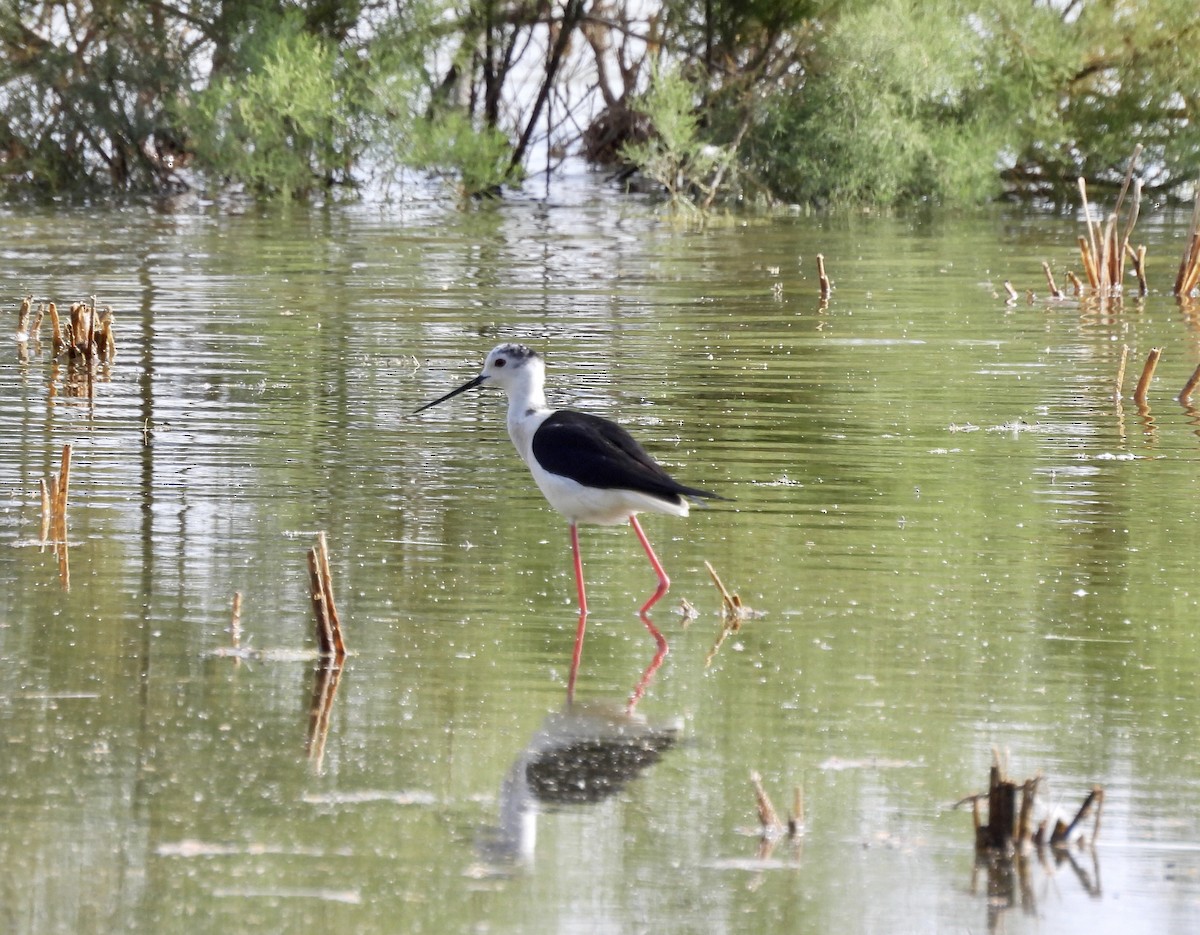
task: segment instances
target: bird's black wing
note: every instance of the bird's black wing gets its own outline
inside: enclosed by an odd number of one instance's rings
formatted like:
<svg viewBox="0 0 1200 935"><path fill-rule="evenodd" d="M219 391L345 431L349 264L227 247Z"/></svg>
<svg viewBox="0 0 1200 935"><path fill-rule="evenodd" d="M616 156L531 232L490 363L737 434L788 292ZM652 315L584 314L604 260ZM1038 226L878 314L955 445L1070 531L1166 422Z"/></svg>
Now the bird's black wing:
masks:
<svg viewBox="0 0 1200 935"><path fill-rule="evenodd" d="M558 410L550 415L535 432L532 446L533 456L545 470L571 479L586 486L602 489L630 489L665 498L684 496L723 499L710 492L681 484L669 475L623 427L597 416L572 410Z"/></svg>

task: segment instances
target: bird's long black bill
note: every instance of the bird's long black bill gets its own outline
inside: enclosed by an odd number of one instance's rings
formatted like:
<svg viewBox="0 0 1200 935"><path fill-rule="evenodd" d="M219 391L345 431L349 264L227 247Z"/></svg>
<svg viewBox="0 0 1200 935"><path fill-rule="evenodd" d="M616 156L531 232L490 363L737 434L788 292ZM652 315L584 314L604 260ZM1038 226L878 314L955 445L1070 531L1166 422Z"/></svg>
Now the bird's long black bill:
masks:
<svg viewBox="0 0 1200 935"><path fill-rule="evenodd" d="M487 376L482 374L455 389L445 395L414 410L413 414L416 414L446 401L462 393L478 386L486 380Z"/></svg>

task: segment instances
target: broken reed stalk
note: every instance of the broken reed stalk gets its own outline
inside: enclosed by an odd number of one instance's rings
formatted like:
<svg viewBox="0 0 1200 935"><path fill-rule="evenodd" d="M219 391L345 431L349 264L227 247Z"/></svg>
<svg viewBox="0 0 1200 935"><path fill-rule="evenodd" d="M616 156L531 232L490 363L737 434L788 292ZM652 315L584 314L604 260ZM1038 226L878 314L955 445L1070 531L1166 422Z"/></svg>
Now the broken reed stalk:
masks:
<svg viewBox="0 0 1200 935"><path fill-rule="evenodd" d="M236 649L240 647L241 631L241 618L242 592L238 591L233 595L230 629L232 648Z"/></svg>
<svg viewBox="0 0 1200 935"><path fill-rule="evenodd" d="M1129 350L1128 345L1122 345L1121 353L1115 382L1114 393L1114 398L1120 399L1123 391L1123 383L1127 365Z"/></svg>
<svg viewBox="0 0 1200 935"><path fill-rule="evenodd" d="M1134 399L1139 406L1145 406L1147 393L1162 352L1162 348L1151 348L1135 390Z"/></svg>
<svg viewBox="0 0 1200 935"><path fill-rule="evenodd" d="M1192 395L1197 386L1200 385L1200 365L1196 368L1178 396L1178 400L1185 405L1190 405Z"/></svg>
<svg viewBox="0 0 1200 935"><path fill-rule="evenodd" d="M56 507L57 527L55 538L59 541L65 542L67 537L66 528L66 516L70 478L72 448L69 443L63 446L58 488L58 498Z"/></svg>
<svg viewBox="0 0 1200 935"><path fill-rule="evenodd" d="M29 318L32 306L32 294L24 298L19 309L17 333L18 337L28 334Z"/></svg>
<svg viewBox="0 0 1200 935"><path fill-rule="evenodd" d="M1174 295L1181 297L1188 296L1200 278L1200 185L1198 185L1185 250L1181 260L1174 287Z"/></svg>
<svg viewBox="0 0 1200 935"><path fill-rule="evenodd" d="M1092 833L1087 843L1094 845L1098 836L1103 789L1094 785L1070 823L1055 817L1053 828L1049 828L1050 819L1043 819L1035 829L1033 816L1036 809L1036 799L1042 778L1041 773L1019 784L1007 778L998 750L994 750L988 792L970 796L960 801L959 806L971 802L976 850L1010 857L1031 847L1041 847L1047 844L1056 848L1066 847L1081 838L1080 827L1095 807L1096 813ZM980 803L986 800L988 804L988 825L981 822ZM1017 802L1018 789L1021 795L1019 806Z"/></svg>
<svg viewBox="0 0 1200 935"><path fill-rule="evenodd" d="M803 789L801 785L796 785L793 790L793 807L787 823L788 833L790 837L795 837L799 834L805 823Z"/></svg>
<svg viewBox="0 0 1200 935"><path fill-rule="evenodd" d="M1104 794L1102 788L1094 785L1070 823L1064 823L1061 819L1057 821L1050 837L1050 846L1061 847L1069 845L1076 839L1080 825L1085 821L1094 806L1096 810L1091 840L1094 844L1100 828L1101 813Z"/></svg>
<svg viewBox="0 0 1200 935"><path fill-rule="evenodd" d="M48 313L50 317L52 330L52 342L53 352L56 356L65 348L66 344L63 337L61 322L57 312L57 307L55 302L52 301L48 303Z"/></svg>
<svg viewBox="0 0 1200 935"><path fill-rule="evenodd" d="M45 544L49 539L52 517L51 504L51 495L50 486L45 478L40 478L39 482L41 505L41 516L39 541Z"/></svg>
<svg viewBox="0 0 1200 935"><path fill-rule="evenodd" d="M340 620L334 599L326 538L324 531L318 533L316 546L308 551L308 559L312 598L316 620L316 635L320 656L333 658L338 664L345 658L346 651L342 635Z"/></svg>
<svg viewBox="0 0 1200 935"><path fill-rule="evenodd" d="M63 445L59 475L51 474L48 481L43 478L39 483L41 498L41 511L40 542L66 542L66 516L70 477L72 447L69 443Z"/></svg>
<svg viewBox="0 0 1200 935"><path fill-rule="evenodd" d="M1011 302L1015 302L1020 296L1010 281L1006 280L1003 284L1003 287L1007 295L1007 299Z"/></svg>
<svg viewBox="0 0 1200 935"><path fill-rule="evenodd" d="M1148 285L1145 265L1147 248L1143 245L1138 247L1135 252L1126 241L1125 248L1133 264L1134 271L1137 277L1139 285L1139 296L1146 296L1148 293Z"/></svg>
<svg viewBox="0 0 1200 935"><path fill-rule="evenodd" d="M1055 298L1062 298L1063 294L1055 282L1050 266L1048 262L1043 261L1042 266L1048 285L1051 295Z"/></svg>
<svg viewBox="0 0 1200 935"><path fill-rule="evenodd" d="M752 771L749 777L754 788L759 819L763 834L775 834L783 827L780 821L771 801L762 784L761 777L757 772Z"/></svg>
<svg viewBox="0 0 1200 935"><path fill-rule="evenodd" d="M1108 217L1101 230L1097 222L1093 220L1084 177L1079 177L1078 182L1087 234L1078 238L1082 262L1090 285L1095 291L1106 297L1119 293L1122 288L1126 255L1137 256L1128 244L1140 213L1142 181L1133 177L1143 148L1139 143L1131 155L1114 210ZM1123 229L1118 231L1121 213L1132 186L1133 198ZM1140 257L1144 268L1144 249ZM1138 283L1142 287L1141 276Z"/></svg>
<svg viewBox="0 0 1200 935"><path fill-rule="evenodd" d="M115 356L115 316L110 305L97 309L95 296L89 297L89 301L73 303L65 320L60 318L56 302L38 303L36 317L30 326L27 321L32 304L32 296L28 296L22 304L18 325L18 335L27 334L30 339L38 337L44 314L48 314L51 322L53 353L55 357L67 352L72 358L82 357L91 363L97 358L103 361L111 361Z"/></svg>
<svg viewBox="0 0 1200 935"><path fill-rule="evenodd" d="M816 256L821 301L827 301L831 293L831 282L826 272L823 254L818 253Z"/></svg>

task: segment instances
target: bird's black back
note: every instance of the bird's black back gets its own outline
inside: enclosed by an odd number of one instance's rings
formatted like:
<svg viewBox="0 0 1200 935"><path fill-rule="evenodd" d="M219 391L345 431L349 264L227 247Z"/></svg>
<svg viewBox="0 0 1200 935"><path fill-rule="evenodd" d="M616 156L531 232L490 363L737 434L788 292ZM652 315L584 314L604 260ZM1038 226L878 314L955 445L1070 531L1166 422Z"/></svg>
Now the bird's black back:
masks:
<svg viewBox="0 0 1200 935"><path fill-rule="evenodd" d="M570 410L556 410L535 431L532 446L533 456L545 470L574 480L586 486L602 489L630 489L667 499L681 496L723 499L708 491L683 485L669 475L624 428L606 419L587 413Z"/></svg>

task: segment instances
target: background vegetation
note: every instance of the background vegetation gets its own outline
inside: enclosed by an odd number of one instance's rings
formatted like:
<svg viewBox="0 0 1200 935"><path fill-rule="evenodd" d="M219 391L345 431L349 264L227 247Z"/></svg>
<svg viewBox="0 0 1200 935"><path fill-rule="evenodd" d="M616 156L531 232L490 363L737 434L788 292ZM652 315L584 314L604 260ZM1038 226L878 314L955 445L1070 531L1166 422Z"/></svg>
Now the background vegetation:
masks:
<svg viewBox="0 0 1200 935"><path fill-rule="evenodd" d="M574 151L648 180L678 204L704 208L722 199L784 200L819 204L888 204L916 200L969 204L1006 194L1069 199L1080 175L1094 187L1118 182L1134 143L1145 145L1146 190L1170 196L1192 183L1200 170L1200 56L1200 7L1192 0L466 0L175 0L8 0L0 10L0 181L11 195L175 190L183 187L238 188L262 197L304 197L353 190L419 170L447 178L463 195L494 194Z"/></svg>

